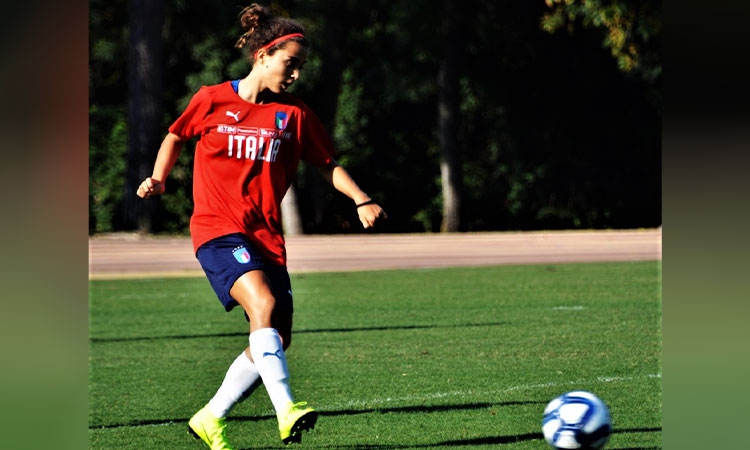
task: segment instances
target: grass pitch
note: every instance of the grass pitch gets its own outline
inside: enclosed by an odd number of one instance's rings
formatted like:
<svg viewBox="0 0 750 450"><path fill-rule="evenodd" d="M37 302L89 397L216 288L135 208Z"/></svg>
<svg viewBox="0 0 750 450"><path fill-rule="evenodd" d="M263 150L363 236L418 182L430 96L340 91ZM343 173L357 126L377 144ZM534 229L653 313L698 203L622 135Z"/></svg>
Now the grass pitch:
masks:
<svg viewBox="0 0 750 450"><path fill-rule="evenodd" d="M593 391L609 405L614 431L606 450L661 449L661 264L652 262L541 265L359 272L292 274L296 310L294 340L287 354L295 399L307 401L322 413L314 432L304 434L300 449L446 449L492 447L514 450L548 448L541 435L542 412L547 402L562 392L577 389ZM89 417L90 449L206 449L205 445L187 434L187 419L213 396L229 365L247 343L247 324L240 309L226 314L204 278L90 281ZM236 449L283 448L272 407L263 387L229 414L227 436Z"/></svg>

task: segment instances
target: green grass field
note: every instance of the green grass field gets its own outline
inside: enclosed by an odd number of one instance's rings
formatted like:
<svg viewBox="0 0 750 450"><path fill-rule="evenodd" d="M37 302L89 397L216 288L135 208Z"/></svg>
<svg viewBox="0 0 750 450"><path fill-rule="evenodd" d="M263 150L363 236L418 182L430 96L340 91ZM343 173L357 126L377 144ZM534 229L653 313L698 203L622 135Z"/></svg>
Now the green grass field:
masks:
<svg viewBox="0 0 750 450"><path fill-rule="evenodd" d="M593 391L611 408L614 432L605 449L661 449L661 262L540 265L335 273L291 274L296 307L294 341L287 353L295 399L308 401L322 413L314 432L305 434L299 448L352 449L448 449L492 447L514 450L548 448L541 435L540 421L546 403L560 393L576 389ZM207 450L207 446L187 434L187 419L212 397L230 363L247 343L247 323L239 308L226 314L204 278L164 279L96 280L90 281L89 432L91 449ZM262 388L231 412L226 434L236 449L283 448L270 401Z"/></svg>

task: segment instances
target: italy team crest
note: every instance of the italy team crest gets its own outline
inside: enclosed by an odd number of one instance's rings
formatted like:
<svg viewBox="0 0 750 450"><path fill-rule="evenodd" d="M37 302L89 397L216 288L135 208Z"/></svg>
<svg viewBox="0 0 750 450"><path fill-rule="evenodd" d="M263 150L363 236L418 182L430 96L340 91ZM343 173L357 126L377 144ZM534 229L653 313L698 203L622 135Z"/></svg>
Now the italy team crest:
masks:
<svg viewBox="0 0 750 450"><path fill-rule="evenodd" d="M233 254L236 260L241 263L248 263L250 260L250 255L247 249L243 246L233 250Z"/></svg>
<svg viewBox="0 0 750 450"><path fill-rule="evenodd" d="M286 127L288 123L288 116L285 112L281 111L277 111L275 117L275 124L277 129L280 130L284 130Z"/></svg>

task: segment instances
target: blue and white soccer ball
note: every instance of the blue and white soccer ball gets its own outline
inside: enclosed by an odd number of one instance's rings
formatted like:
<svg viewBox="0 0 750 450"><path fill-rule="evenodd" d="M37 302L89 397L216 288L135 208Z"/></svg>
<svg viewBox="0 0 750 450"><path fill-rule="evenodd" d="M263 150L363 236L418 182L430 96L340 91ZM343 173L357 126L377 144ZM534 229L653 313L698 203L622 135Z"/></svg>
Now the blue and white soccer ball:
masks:
<svg viewBox="0 0 750 450"><path fill-rule="evenodd" d="M568 450L572 449L587 450L599 450L607 443L612 431L610 413L604 402L591 392L583 391L572 391L561 395L549 402L544 411L542 422L542 432L547 443L555 450Z"/></svg>

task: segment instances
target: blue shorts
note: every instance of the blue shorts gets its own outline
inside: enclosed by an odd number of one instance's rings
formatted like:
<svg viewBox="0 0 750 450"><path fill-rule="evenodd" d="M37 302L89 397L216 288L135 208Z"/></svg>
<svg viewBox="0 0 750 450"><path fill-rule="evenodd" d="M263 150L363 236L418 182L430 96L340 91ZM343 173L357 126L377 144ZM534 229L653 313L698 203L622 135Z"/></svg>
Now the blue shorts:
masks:
<svg viewBox="0 0 750 450"><path fill-rule="evenodd" d="M230 296L230 291L234 283L244 274L253 270L260 270L264 271L270 282L271 289L276 301L275 311L293 313L293 304L290 278L286 267L267 263L260 253L245 235L236 233L214 239L202 245L197 251L196 256L207 277L210 284L227 312L240 304Z"/></svg>

